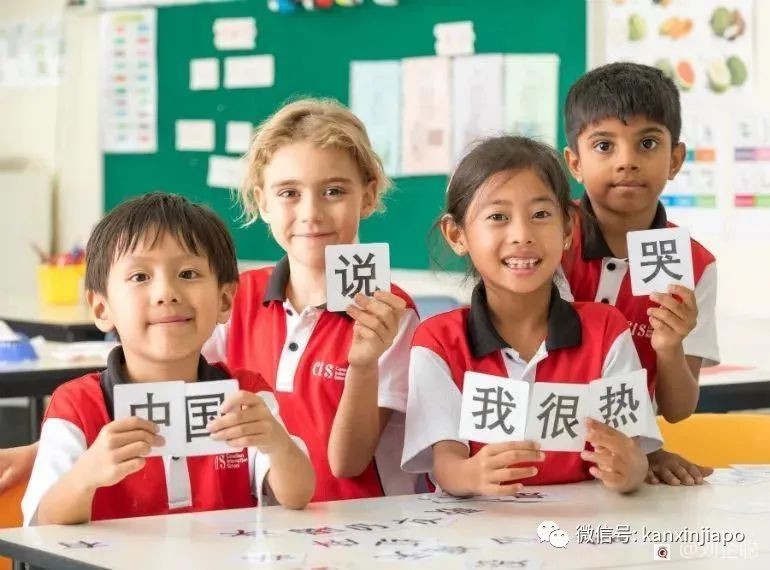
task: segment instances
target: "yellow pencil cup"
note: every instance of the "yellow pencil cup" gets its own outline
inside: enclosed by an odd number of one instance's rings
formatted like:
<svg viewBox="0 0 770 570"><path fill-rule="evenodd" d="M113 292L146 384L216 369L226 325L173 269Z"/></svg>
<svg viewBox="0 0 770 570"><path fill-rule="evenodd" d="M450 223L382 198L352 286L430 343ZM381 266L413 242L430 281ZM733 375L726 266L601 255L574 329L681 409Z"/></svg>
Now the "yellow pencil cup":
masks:
<svg viewBox="0 0 770 570"><path fill-rule="evenodd" d="M49 265L39 265L38 270L38 285L41 304L54 304L69 305L79 303L85 269L85 263L61 266Z"/></svg>

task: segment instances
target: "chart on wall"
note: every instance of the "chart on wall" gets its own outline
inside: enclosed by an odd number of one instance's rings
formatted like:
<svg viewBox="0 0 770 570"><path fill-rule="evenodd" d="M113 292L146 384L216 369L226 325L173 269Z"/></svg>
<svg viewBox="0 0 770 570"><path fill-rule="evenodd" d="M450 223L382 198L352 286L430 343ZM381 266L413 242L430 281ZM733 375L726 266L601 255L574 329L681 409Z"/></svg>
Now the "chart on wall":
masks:
<svg viewBox="0 0 770 570"><path fill-rule="evenodd" d="M757 200L735 198L739 193L744 196L756 193L738 189L736 183L740 180L735 167L737 122L732 110L754 108L756 86L755 19L755 0L606 0L605 5L607 30L604 47L607 61L632 61L657 67L672 78L680 91L683 111L682 140L688 148L685 162L679 175L667 185L661 201L672 210L672 217L681 223L689 225L696 236L707 234L722 238L731 229L724 212L746 207L757 207Z"/></svg>
<svg viewBox="0 0 770 570"><path fill-rule="evenodd" d="M61 18L49 20L31 20L5 21L0 24L0 87L15 87L57 85L61 76L62 49L63 39Z"/></svg>

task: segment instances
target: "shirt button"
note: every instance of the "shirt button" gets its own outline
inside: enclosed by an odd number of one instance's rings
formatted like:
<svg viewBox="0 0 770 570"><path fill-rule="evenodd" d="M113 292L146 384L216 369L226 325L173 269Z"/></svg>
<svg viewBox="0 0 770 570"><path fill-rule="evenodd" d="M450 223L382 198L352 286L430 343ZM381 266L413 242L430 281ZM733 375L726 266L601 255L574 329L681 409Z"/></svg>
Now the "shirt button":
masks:
<svg viewBox="0 0 770 570"><path fill-rule="evenodd" d="M286 309L285 311L288 316L293 316L293 312L289 309Z"/></svg>
<svg viewBox="0 0 770 570"><path fill-rule="evenodd" d="M178 456L172 456L172 460L175 461L177 461L181 458Z"/></svg>
<svg viewBox="0 0 770 570"><path fill-rule="evenodd" d="M614 271L616 268L616 264L611 262L607 264L606 268L610 271Z"/></svg>
<svg viewBox="0 0 770 570"><path fill-rule="evenodd" d="M513 360L513 356L510 353L506 352L505 355L509 360Z"/></svg>
<svg viewBox="0 0 770 570"><path fill-rule="evenodd" d="M610 302L608 298L602 298L600 303L609 304L609 302Z"/></svg>
<svg viewBox="0 0 770 570"><path fill-rule="evenodd" d="M298 350L299 346L296 342L291 342L288 346L289 350L292 351L296 351Z"/></svg>

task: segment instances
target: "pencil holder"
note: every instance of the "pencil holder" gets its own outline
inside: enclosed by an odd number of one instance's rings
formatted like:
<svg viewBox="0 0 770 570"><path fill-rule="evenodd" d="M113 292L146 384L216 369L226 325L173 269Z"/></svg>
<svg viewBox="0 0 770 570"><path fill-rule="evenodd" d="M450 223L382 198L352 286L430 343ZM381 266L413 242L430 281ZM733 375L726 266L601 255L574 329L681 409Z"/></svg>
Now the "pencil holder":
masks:
<svg viewBox="0 0 770 570"><path fill-rule="evenodd" d="M80 300L80 294L82 287L82 282L85 272L85 264L77 264L60 266L52 265L39 265L38 270L38 287L41 304L77 304Z"/></svg>

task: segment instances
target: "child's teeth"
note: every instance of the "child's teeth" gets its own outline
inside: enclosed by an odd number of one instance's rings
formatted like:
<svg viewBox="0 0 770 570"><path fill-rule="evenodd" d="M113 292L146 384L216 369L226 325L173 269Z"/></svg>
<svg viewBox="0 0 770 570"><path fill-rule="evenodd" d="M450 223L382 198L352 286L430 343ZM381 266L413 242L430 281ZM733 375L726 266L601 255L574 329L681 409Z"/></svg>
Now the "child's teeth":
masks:
<svg viewBox="0 0 770 570"><path fill-rule="evenodd" d="M534 267L538 261L537 259L507 259L506 264L510 267L516 269L526 269Z"/></svg>

